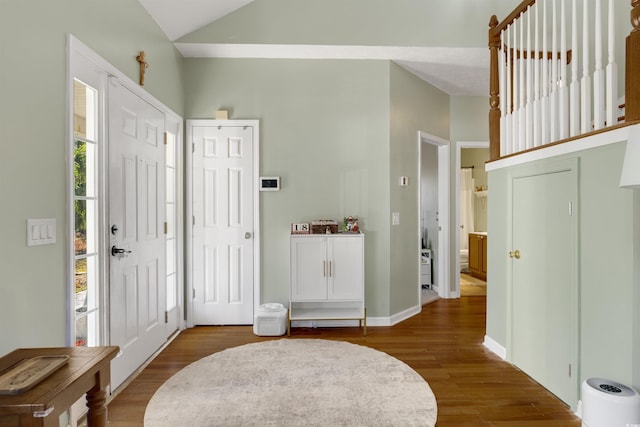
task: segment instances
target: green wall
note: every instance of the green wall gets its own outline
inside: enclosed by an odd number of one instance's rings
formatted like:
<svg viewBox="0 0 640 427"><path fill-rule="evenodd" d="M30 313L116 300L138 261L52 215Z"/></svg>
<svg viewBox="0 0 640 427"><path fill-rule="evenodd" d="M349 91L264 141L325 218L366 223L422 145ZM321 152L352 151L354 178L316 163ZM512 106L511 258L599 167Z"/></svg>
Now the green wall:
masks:
<svg viewBox="0 0 640 427"><path fill-rule="evenodd" d="M278 44L319 44L385 46L487 47L488 21L493 13L504 18L518 4L517 0L486 0L470 2L463 0L394 0L392 8L387 0L324 0L320 2L313 0L257 0L205 27L181 38L177 42L194 43L206 42L215 43L255 43Z"/></svg>
<svg viewBox="0 0 640 427"><path fill-rule="evenodd" d="M396 64L391 63L391 102L390 167L389 186L391 190L391 212L400 212L400 224L391 226L390 243L391 291L389 296L391 303L391 314L395 314L415 305L419 278L418 264L421 233L419 211L419 191L420 171L418 167L418 130L449 140L449 95L427 84ZM401 187L399 181L401 176L409 176L409 186ZM389 214L388 223L392 222Z"/></svg>
<svg viewBox="0 0 640 427"><path fill-rule="evenodd" d="M135 57L140 50L145 50L151 67L147 73L146 89L178 113L183 114L184 95L181 83L181 57L138 2L129 0L112 0L105 2L78 0L55 2L44 0L3 0L0 15L0 49L3 65L0 69L0 197L2 201L0 231L0 355L17 347L65 345L67 305L66 245L69 232L66 225L66 143L65 134L66 112L66 53L67 33L71 33L133 79L137 79L138 67ZM57 222L57 242L52 245L26 247L26 222L27 218L55 218Z"/></svg>
<svg viewBox="0 0 640 427"><path fill-rule="evenodd" d="M417 131L421 129L448 136L448 97L389 61L324 60L194 59L185 59L185 78L188 103L186 109L186 118L212 118L216 109L228 109L232 119L259 119L261 124L260 147L260 175L280 175L282 180L282 191L261 194L262 302L288 302L289 240L290 223L328 218L340 219L348 215L357 216L366 238L366 293L368 314L372 317L384 317L416 305L418 220L417 186L409 186L410 193L398 193L396 175L402 171L417 183ZM405 214L400 231L391 233L390 217L392 206Z"/></svg>
<svg viewBox="0 0 640 427"><path fill-rule="evenodd" d="M185 76L188 102L186 118L212 118L216 109L229 109L231 119L260 119L260 174L266 176L281 176L281 191L260 193L261 203L262 302L287 302L289 298L289 236L291 222L307 222L317 219L338 219L351 215L360 218L360 227L366 235L366 276L368 313L374 315L388 315L389 259L388 233L389 191L389 64L385 61L208 59L186 59Z"/></svg>
<svg viewBox="0 0 640 427"><path fill-rule="evenodd" d="M532 163L526 166L542 166L557 159L577 158L579 162L579 230L578 245L579 309L580 313L579 342L580 378L602 377L639 387L638 362L637 302L638 298L637 283L638 250L636 245L639 225L638 212L638 191L618 188L625 145L625 141ZM522 166L489 171L490 200L489 205L489 260L488 270L489 283L487 305L487 336L507 348L507 312L510 302L507 296L510 283L507 253L510 249L509 233L505 226L508 222L508 189L509 173Z"/></svg>

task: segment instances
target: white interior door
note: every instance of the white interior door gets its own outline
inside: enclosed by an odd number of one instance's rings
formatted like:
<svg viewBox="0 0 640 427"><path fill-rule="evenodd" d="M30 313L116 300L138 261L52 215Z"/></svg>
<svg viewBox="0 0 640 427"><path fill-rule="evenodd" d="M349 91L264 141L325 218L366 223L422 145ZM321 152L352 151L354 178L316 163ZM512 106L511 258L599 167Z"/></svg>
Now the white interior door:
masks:
<svg viewBox="0 0 640 427"><path fill-rule="evenodd" d="M109 293L110 321L110 344L120 346L122 354L112 362L111 377L111 386L114 390L166 341L164 311L166 290L164 220L164 131L164 114L115 81L109 86L109 192L110 262Z"/></svg>
<svg viewBox="0 0 640 427"><path fill-rule="evenodd" d="M254 147L257 130L256 126L206 124L192 120L188 126L193 145L192 180L193 226L192 230L193 290L193 324L252 324L254 300L254 192L255 187L254 160Z"/></svg>
<svg viewBox="0 0 640 427"><path fill-rule="evenodd" d="M512 265L512 362L517 366L568 404L575 405L578 380L575 351L577 345L575 269L575 232L577 225L575 192L576 180L574 173L569 170L519 177L512 180L512 201L513 223L511 259Z"/></svg>

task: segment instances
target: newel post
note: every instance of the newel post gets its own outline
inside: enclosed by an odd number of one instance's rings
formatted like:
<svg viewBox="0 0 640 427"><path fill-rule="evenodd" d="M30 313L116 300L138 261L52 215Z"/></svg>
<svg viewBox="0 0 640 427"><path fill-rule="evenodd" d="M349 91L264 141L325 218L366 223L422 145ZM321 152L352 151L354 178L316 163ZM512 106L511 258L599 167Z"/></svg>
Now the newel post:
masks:
<svg viewBox="0 0 640 427"><path fill-rule="evenodd" d="M625 78L625 122L640 120L640 0L631 0L631 7L630 18L633 29L626 40L626 55Z"/></svg>
<svg viewBox="0 0 640 427"><path fill-rule="evenodd" d="M490 52L490 97L489 102L490 106L489 117L489 138L490 160L495 160L499 159L501 155L500 150L500 118L501 114L500 110L499 77L499 72L498 53L500 46L500 34L495 31L498 24L497 16L493 15L490 20L488 38L488 44ZM635 0L636 2L640 2L640 0Z"/></svg>

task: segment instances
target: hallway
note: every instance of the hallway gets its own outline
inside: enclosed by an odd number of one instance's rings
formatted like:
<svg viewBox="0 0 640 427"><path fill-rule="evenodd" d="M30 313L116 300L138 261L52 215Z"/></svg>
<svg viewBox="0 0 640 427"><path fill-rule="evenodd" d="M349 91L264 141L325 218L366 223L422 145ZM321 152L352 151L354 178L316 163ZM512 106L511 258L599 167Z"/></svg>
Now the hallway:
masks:
<svg viewBox="0 0 640 427"><path fill-rule="evenodd" d="M460 273L460 296L487 296L487 282L465 273Z"/></svg>

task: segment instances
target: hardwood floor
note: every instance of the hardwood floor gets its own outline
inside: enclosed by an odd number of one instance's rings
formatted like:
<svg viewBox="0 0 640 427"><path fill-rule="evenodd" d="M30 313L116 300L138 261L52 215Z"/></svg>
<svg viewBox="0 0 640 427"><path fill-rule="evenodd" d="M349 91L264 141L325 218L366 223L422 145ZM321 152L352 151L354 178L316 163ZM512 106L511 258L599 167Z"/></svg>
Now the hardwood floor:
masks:
<svg viewBox="0 0 640 427"><path fill-rule="evenodd" d="M566 405L523 373L486 349L482 344L485 332L485 314L486 298L476 296L450 300L439 300L425 306L420 314L392 327L369 327L365 338L359 328L293 328L291 338L316 338L342 340L371 347L389 354L405 362L423 376L432 388L438 403L438 427L463 426L579 427L581 422ZM122 391L108 405L108 419L111 427L139 426L143 424L145 407L155 391L173 374L188 364L212 353L248 343L280 338L256 337L249 326L228 327L199 327L185 330Z"/></svg>

